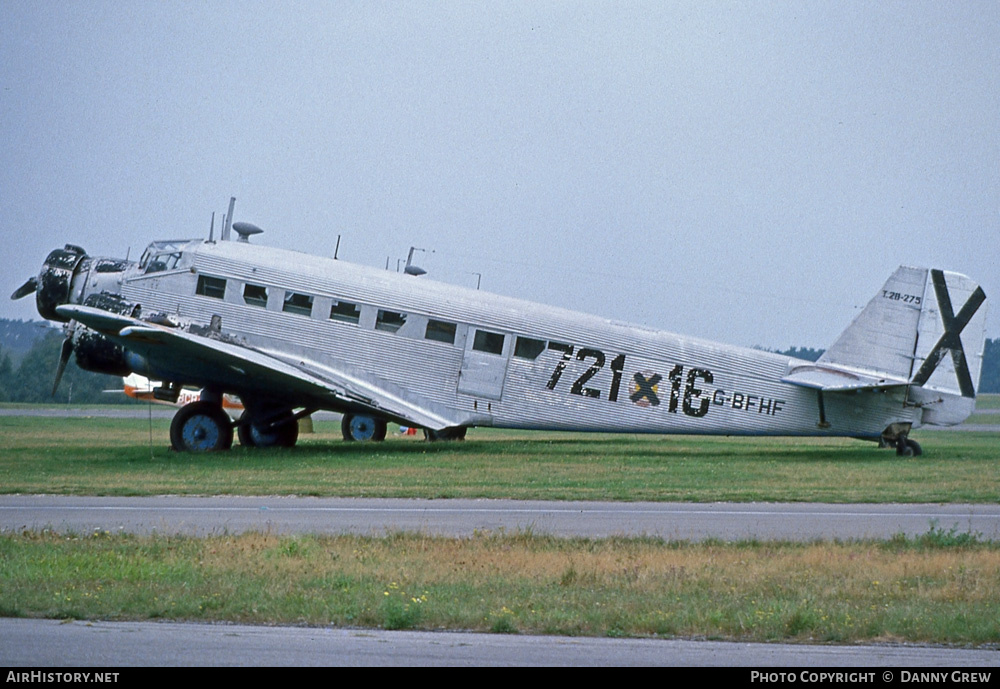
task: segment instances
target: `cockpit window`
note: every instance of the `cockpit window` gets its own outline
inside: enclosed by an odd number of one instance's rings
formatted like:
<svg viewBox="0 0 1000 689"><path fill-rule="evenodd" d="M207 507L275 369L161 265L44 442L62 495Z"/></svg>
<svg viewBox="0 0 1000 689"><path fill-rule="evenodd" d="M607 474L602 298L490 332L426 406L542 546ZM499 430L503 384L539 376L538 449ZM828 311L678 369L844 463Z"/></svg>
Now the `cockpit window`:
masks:
<svg viewBox="0 0 1000 689"><path fill-rule="evenodd" d="M176 267L182 256L182 252L174 252L170 253L162 253L152 256L145 268L145 274L172 270Z"/></svg>
<svg viewBox="0 0 1000 689"><path fill-rule="evenodd" d="M166 240L151 243L144 252L139 265L141 270L146 274L172 270L183 266L184 249L193 244L197 244L199 240Z"/></svg>

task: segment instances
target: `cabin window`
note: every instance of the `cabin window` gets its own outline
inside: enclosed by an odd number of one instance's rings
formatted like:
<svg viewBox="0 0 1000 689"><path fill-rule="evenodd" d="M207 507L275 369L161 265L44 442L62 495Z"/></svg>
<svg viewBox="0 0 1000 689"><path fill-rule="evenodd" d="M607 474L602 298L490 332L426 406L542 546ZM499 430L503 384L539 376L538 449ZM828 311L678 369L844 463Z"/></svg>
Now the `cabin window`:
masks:
<svg viewBox="0 0 1000 689"><path fill-rule="evenodd" d="M203 275L199 275L196 291L196 294L217 299L223 299L225 295L226 279L211 277Z"/></svg>
<svg viewBox="0 0 1000 689"><path fill-rule="evenodd" d="M308 295L290 292L286 292L284 297L283 310L284 312L307 316L311 315L313 301L313 297Z"/></svg>
<svg viewBox="0 0 1000 689"><path fill-rule="evenodd" d="M244 288L243 297L246 304L252 306L265 308L267 304L267 288L262 286L246 284Z"/></svg>
<svg viewBox="0 0 1000 689"><path fill-rule="evenodd" d="M472 349L487 353L500 355L503 351L505 335L482 330L477 330L475 336Z"/></svg>
<svg viewBox="0 0 1000 689"><path fill-rule="evenodd" d="M547 342L524 337L516 337L514 356L518 358L533 360L537 358L544 350Z"/></svg>
<svg viewBox="0 0 1000 689"><path fill-rule="evenodd" d="M335 302L332 304L329 318L332 320L356 324L360 322L360 310L356 304L345 302Z"/></svg>
<svg viewBox="0 0 1000 689"><path fill-rule="evenodd" d="M431 319L428 321L425 335L425 339L453 344L455 341L457 325L454 323L444 322Z"/></svg>
<svg viewBox="0 0 1000 689"><path fill-rule="evenodd" d="M388 311L379 309L378 312L375 326L376 330L380 330L390 332L397 332L404 324L406 320L406 314Z"/></svg>

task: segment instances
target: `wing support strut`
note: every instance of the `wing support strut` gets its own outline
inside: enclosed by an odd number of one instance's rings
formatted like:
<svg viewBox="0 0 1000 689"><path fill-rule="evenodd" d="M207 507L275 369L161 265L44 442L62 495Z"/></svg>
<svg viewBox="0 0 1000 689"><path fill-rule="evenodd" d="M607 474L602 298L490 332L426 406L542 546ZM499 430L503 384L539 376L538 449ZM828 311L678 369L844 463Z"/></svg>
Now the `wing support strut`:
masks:
<svg viewBox="0 0 1000 689"><path fill-rule="evenodd" d="M825 411L824 394L822 389L817 390L818 395L817 395L819 414L819 420L817 427L821 429L827 429L831 427L831 424L826 420Z"/></svg>

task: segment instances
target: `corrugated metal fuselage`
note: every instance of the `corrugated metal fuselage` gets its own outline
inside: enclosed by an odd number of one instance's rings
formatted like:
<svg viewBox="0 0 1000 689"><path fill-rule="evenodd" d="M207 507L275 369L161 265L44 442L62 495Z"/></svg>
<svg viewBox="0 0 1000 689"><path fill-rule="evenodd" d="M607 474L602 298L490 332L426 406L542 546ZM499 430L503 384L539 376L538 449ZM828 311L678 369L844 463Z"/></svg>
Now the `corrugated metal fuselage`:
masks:
<svg viewBox="0 0 1000 689"><path fill-rule="evenodd" d="M125 300L141 304L143 313L161 312L206 326L217 315L224 334L292 363L314 363L343 371L364 371L369 378L449 409L460 424L514 428L627 432L754 435L836 435L877 438L891 422L919 423L920 410L903 406L904 390L828 395L821 425L817 391L779 381L791 368L805 362L785 356L689 338L561 309L315 256L235 242L191 242L174 269L149 272L137 265L124 272L120 289ZM335 318L335 304L356 305L356 318ZM253 381L235 381L226 392L246 393ZM214 290L199 290L199 279L212 278ZM379 312L402 315L403 319L383 319ZM183 383L204 384L202 380L179 380Z"/></svg>

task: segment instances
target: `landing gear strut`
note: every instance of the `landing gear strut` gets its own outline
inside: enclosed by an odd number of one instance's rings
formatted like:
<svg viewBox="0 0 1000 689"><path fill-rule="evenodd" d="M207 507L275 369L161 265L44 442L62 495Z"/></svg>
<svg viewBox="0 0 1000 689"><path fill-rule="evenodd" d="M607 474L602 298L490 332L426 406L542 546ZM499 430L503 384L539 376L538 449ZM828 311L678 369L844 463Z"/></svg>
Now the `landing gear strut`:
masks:
<svg viewBox="0 0 1000 689"><path fill-rule="evenodd" d="M897 455L903 457L913 457L922 455L922 450L919 444L907 436L912 425L899 423L901 424L891 424L882 434L880 441L880 447L895 447Z"/></svg>
<svg viewBox="0 0 1000 689"><path fill-rule="evenodd" d="M174 450L188 452L205 452L231 449L233 438L232 422L219 405L204 400L188 404L181 408L173 418L170 429L171 444Z"/></svg>

